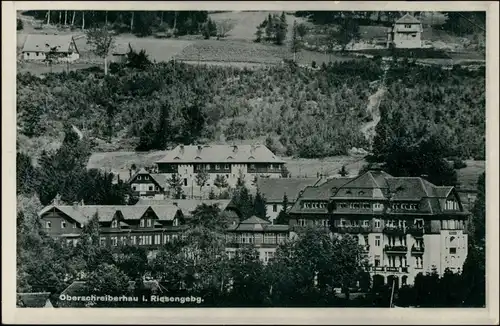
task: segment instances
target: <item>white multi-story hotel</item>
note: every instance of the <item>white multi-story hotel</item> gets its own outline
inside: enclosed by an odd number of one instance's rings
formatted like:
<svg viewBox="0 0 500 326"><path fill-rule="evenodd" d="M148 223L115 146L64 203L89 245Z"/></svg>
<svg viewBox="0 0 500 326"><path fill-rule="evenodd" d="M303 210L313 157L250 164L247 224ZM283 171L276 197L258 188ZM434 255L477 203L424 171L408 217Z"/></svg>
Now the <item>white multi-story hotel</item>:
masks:
<svg viewBox="0 0 500 326"><path fill-rule="evenodd" d="M318 186L306 187L290 211L290 226L292 231L308 225L323 226L338 234L350 233L357 236L367 255L374 284L391 283L395 282L398 287L405 284L413 284L416 275L421 272L425 274L434 270L442 275L447 268L454 272L459 272L463 265L467 256L468 242L466 231L466 221L468 214L464 209L455 188L451 186L436 186L422 178L416 177L394 177L382 171L369 171L355 178L332 179Z"/></svg>
<svg viewBox="0 0 500 326"><path fill-rule="evenodd" d="M174 174L178 174L182 180L183 186L187 187L196 186L196 174L202 171L207 171L209 178L205 186L212 186L217 176L225 179L230 186L235 186L240 175L247 184L251 183L256 176L274 178L280 178L285 162L272 153L266 146L260 145L192 145L188 146L180 145L168 152L164 158L156 162L159 174L165 175L166 178L170 178Z"/></svg>

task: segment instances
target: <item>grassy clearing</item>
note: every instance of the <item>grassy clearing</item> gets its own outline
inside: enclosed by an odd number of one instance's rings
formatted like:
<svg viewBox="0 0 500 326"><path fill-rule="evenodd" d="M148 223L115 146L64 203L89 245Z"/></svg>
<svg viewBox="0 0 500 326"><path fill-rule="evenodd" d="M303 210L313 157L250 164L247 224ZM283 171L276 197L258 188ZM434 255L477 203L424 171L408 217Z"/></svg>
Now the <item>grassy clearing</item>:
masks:
<svg viewBox="0 0 500 326"><path fill-rule="evenodd" d="M231 40L236 40L253 41L255 38L256 27L260 24L267 18L269 14L281 14L281 12L269 11L251 11L239 12L233 11L235 12L214 13L210 14L210 18L214 20L216 23L227 20L234 22L234 27L227 35L226 39ZM288 30L287 39L291 39L292 31L291 27L294 21L303 22L304 18L298 18L291 15L287 15Z"/></svg>
<svg viewBox="0 0 500 326"><path fill-rule="evenodd" d="M347 156L337 156L321 159L305 159L289 157L283 157L287 167L293 177L298 177L315 178L320 174L327 176L339 176L338 171L345 165L350 176L356 176L366 162L363 157ZM120 178L127 179L129 175L129 169L134 163L138 168L143 167L152 166L155 162L165 156L168 151L157 151L144 153L132 152L97 152L92 154L86 168L94 168L105 169L120 175ZM480 161L466 160L467 167L457 171L459 181L458 186L465 189L476 189L476 185L479 175L485 171L485 161Z"/></svg>

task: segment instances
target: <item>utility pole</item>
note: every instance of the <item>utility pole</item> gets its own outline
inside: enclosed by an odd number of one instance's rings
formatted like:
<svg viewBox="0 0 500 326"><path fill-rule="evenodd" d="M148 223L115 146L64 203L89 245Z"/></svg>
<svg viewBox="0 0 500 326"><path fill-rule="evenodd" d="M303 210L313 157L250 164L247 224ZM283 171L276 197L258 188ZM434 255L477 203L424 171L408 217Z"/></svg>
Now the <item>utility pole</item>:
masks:
<svg viewBox="0 0 500 326"><path fill-rule="evenodd" d="M392 308L393 306L393 300L394 290L395 282L395 278L394 276L393 281L391 293L390 304L389 308Z"/></svg>

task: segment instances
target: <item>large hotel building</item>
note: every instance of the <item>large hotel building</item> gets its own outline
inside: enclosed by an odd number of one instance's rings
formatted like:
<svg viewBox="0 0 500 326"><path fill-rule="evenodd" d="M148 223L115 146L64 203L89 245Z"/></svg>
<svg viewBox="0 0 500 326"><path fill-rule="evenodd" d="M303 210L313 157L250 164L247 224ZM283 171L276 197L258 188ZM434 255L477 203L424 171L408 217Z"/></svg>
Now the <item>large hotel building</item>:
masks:
<svg viewBox="0 0 500 326"><path fill-rule="evenodd" d="M263 196L272 198L268 211L274 213L265 220L252 216L242 216L230 200L210 200L168 199L154 200L143 198L134 206L61 205L57 202L43 209L39 215L49 235L72 243L78 241L82 228L92 215L97 214L101 228L101 244L111 246L127 243L154 249L182 237L184 231L189 228L190 213L201 203L218 204L221 209L233 217L233 221L226 231L226 250L230 256L242 245L250 244L257 248L263 261L267 262L274 257L275 250L285 239L300 234L300 230L308 226L326 228L333 235L351 234L357 237L368 258L373 283L395 283L399 286L413 283L417 274L436 271L441 275L447 268L458 273L466 260L468 242L466 228L466 222L469 215L464 208L455 188L451 186L436 186L420 177L394 177L380 170L371 170L356 177L309 180L279 179L284 163L264 146L246 146L235 148L228 146L179 146L158 163L159 175L140 172L133 177L132 187L163 178L173 173L178 173L187 185L199 169L204 169L210 173L210 183L218 175L224 175L233 186L240 175L248 179L257 176L265 177L266 182L256 182ZM282 208L280 200L286 193L289 198L289 225L275 224L275 218ZM153 179L137 179L141 174Z"/></svg>
<svg viewBox="0 0 500 326"><path fill-rule="evenodd" d="M281 178L285 162L276 156L264 145L180 145L168 152L165 157L156 162L157 171L151 173L142 169L130 178L129 184L137 196L153 198L160 196L168 191L167 180L176 174L180 177L183 189L197 187L196 176L201 171L208 173L208 179L204 186L213 186L217 177L224 179L229 186L235 186L240 176L248 184L253 182L255 177L268 178Z"/></svg>

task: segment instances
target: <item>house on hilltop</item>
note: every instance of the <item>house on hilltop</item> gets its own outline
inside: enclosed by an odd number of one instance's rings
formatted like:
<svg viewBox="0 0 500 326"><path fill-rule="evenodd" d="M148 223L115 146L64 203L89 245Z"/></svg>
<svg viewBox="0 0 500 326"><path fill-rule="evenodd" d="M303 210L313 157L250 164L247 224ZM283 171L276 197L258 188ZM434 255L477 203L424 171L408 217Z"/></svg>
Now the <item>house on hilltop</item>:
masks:
<svg viewBox="0 0 500 326"><path fill-rule="evenodd" d="M394 22L393 27L389 28L387 32L387 47L390 48L392 47L397 48L422 48L422 42L421 37L423 30L421 22L413 16L409 14L407 14Z"/></svg>
<svg viewBox="0 0 500 326"><path fill-rule="evenodd" d="M31 60L42 61L46 59L49 52L54 51L56 55L57 60L72 62L79 59L80 55L74 39L72 35L59 35L29 34L26 39L22 49L22 55L24 60Z"/></svg>

